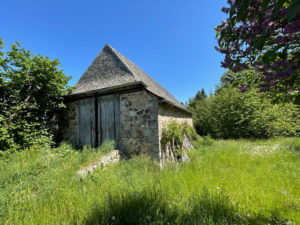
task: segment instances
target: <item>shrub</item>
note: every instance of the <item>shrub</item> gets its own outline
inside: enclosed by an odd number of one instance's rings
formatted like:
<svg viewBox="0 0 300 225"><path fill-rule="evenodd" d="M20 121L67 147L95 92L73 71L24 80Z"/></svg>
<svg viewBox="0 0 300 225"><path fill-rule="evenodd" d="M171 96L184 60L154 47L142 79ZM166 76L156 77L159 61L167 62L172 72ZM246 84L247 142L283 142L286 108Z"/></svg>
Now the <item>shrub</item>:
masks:
<svg viewBox="0 0 300 225"><path fill-rule="evenodd" d="M186 126L185 133L190 140L193 141L197 141L201 140L201 138L197 133L194 127L190 126Z"/></svg>
<svg viewBox="0 0 300 225"><path fill-rule="evenodd" d="M177 121L171 121L168 125L164 127L162 131L161 142L162 147L164 147L165 148L168 144L172 146L170 147L175 150L180 151L182 147L184 137L184 133L185 129L184 125L176 122Z"/></svg>
<svg viewBox="0 0 300 225"><path fill-rule="evenodd" d="M213 118L210 108L211 108L210 103L211 105L211 97L201 101L197 101L194 108L190 108L193 113L193 123L196 130L199 135L202 136L206 135L212 132L212 126L211 126L213 122L211 121Z"/></svg>
<svg viewBox="0 0 300 225"><path fill-rule="evenodd" d="M296 136L300 129L300 124L299 113L296 105L290 103L280 104L276 104L274 105L267 102L267 106L260 111L254 111L254 118L251 122L251 126L255 129L257 136L267 137L278 136Z"/></svg>
<svg viewBox="0 0 300 225"><path fill-rule="evenodd" d="M102 153L106 153L115 149L116 149L116 145L115 141L109 140L105 140L97 150L97 152Z"/></svg>
<svg viewBox="0 0 300 225"><path fill-rule="evenodd" d="M276 104L272 104L270 99L267 98L262 94L253 89L245 93L241 93L235 88L222 88L217 94L204 101L198 102L193 110L194 121L194 125L198 133L202 135L210 134L215 138L247 138L251 137L260 138L264 138L276 136L296 136L300 129L299 120L299 110L296 105L290 103Z"/></svg>
<svg viewBox="0 0 300 225"><path fill-rule="evenodd" d="M212 144L212 140L211 138L207 139L206 136L204 139L199 136L196 131L194 127L192 127L185 123L178 123L175 121L171 121L171 122L167 124L168 125L164 127L162 131L161 143L162 149L164 153L179 160L184 152L184 149L188 149L190 147L193 147L197 149L204 145L210 145ZM188 143L185 147L183 143L185 138L189 139L187 140L193 145L191 146Z"/></svg>
<svg viewBox="0 0 300 225"><path fill-rule="evenodd" d="M65 76L62 70L59 69L60 64L57 59L51 60L47 57L39 55L34 55L29 51L21 47L19 43L11 44L11 49L5 53L1 51L1 45L0 48L0 132L0 150L15 149L24 149L36 144L49 144L51 139L58 129L57 125L60 112L64 108L63 97L66 93L68 89L67 85L69 77Z"/></svg>
<svg viewBox="0 0 300 225"><path fill-rule="evenodd" d="M204 136L203 140L201 142L202 145L205 146L211 146L214 142L214 140L212 139L210 134L206 135L208 136Z"/></svg>

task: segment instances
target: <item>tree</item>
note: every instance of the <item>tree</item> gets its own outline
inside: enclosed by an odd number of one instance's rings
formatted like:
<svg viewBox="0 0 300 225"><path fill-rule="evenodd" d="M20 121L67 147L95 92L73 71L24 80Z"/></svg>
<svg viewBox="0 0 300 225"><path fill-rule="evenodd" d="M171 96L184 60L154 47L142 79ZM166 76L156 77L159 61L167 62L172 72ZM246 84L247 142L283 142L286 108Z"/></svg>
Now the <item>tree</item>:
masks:
<svg viewBox="0 0 300 225"><path fill-rule="evenodd" d="M195 128L198 134L203 135L211 135L215 138L249 138L253 137L258 138L266 138L276 136L295 136L299 135L300 123L299 110L295 104L290 103L272 104L269 98L265 98L265 93L260 93L255 89L249 89L246 93L241 93L237 88L231 87L224 87L217 92L214 96L208 98L203 101L197 101L194 108L190 109L193 111L193 120Z"/></svg>
<svg viewBox="0 0 300 225"><path fill-rule="evenodd" d="M223 7L222 11L228 15L227 20L222 22L222 24L216 27L216 36L218 40L218 45L217 50L225 55L225 58L221 65L236 72L246 69L254 68L258 71L263 73L264 77L261 80L261 90L264 91L272 88L274 92L288 92L299 97L300 75L300 0L228 0L229 7Z"/></svg>
<svg viewBox="0 0 300 225"><path fill-rule="evenodd" d="M262 74L254 70L245 70L238 72L234 72L230 70L228 70L221 76L220 81L220 85L217 86L216 91L217 93L220 89L224 88L228 88L232 87L239 88L240 92L244 92L252 88L257 88L259 87L260 79L262 78Z"/></svg>
<svg viewBox="0 0 300 225"><path fill-rule="evenodd" d="M57 59L51 60L47 57L36 55L25 49L18 43L11 45L11 49L6 52L1 52L0 57L0 149L17 148L25 148L30 146L38 141L43 142L54 134L57 128L57 121L60 110L64 108L63 97L68 89L67 84L70 78L64 75L63 71L58 68L60 64Z"/></svg>
<svg viewBox="0 0 300 225"><path fill-rule="evenodd" d="M202 87L201 91L198 91L195 96L195 97L190 98L187 104L187 107L191 109L192 108L194 108L196 104L196 102L201 101L202 101L207 98L207 96L204 89Z"/></svg>
<svg viewBox="0 0 300 225"><path fill-rule="evenodd" d="M196 100L202 100L206 98L207 98L207 96L204 89L202 87L201 91L198 91L195 97Z"/></svg>

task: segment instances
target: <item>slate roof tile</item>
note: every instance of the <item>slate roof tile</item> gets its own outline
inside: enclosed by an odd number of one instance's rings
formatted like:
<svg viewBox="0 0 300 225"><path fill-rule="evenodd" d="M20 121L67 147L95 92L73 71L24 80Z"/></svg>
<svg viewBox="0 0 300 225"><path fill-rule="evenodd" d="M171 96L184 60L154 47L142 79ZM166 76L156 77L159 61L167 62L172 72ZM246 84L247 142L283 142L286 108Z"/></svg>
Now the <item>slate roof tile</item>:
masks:
<svg viewBox="0 0 300 225"><path fill-rule="evenodd" d="M99 90L111 87L129 84L136 82L140 82L144 84L146 89L155 95L161 97L164 101L181 109L185 111L189 112L183 105L164 88L160 85L147 74L143 71L136 65L116 50L107 44L106 44L98 55L79 80L75 86L75 88L72 92L71 95L83 94L94 90Z"/></svg>

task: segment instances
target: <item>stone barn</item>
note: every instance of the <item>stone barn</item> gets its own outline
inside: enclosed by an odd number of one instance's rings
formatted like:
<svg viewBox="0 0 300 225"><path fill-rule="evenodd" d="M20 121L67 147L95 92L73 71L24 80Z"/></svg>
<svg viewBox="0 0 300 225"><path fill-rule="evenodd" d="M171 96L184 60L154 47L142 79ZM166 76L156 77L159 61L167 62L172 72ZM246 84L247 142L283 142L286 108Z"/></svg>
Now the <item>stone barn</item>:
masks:
<svg viewBox="0 0 300 225"><path fill-rule="evenodd" d="M63 139L68 141L77 146L89 145L93 147L98 147L105 139L115 140L118 149L127 155L147 154L156 159L162 160L164 157L160 144L160 138L162 129L169 121L174 120L192 125L191 113L164 88L160 85L133 63L110 46L105 44L105 46L76 84L72 93L66 96L67 111L64 118L65 124L62 129Z"/></svg>

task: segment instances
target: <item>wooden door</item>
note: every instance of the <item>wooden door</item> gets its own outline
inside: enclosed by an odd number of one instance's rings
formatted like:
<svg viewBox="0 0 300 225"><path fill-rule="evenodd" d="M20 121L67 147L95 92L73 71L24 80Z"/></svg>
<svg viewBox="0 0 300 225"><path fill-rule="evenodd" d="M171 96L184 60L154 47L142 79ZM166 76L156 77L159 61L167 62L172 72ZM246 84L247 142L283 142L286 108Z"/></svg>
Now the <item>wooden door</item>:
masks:
<svg viewBox="0 0 300 225"><path fill-rule="evenodd" d="M114 94L116 95L107 95L101 96L97 98L98 102L98 141L99 139L98 143L100 146L102 142L106 140L114 140L118 148L119 137L120 115L120 107L119 102L120 102L119 98L120 98L118 94Z"/></svg>
<svg viewBox="0 0 300 225"><path fill-rule="evenodd" d="M78 129L79 141L79 145L81 146L88 145L94 147L95 147L95 142L96 138L95 133L96 129L95 128L95 99L93 98L85 98L87 99L83 99L79 100L78 107L78 111L79 117L78 115L79 124Z"/></svg>

